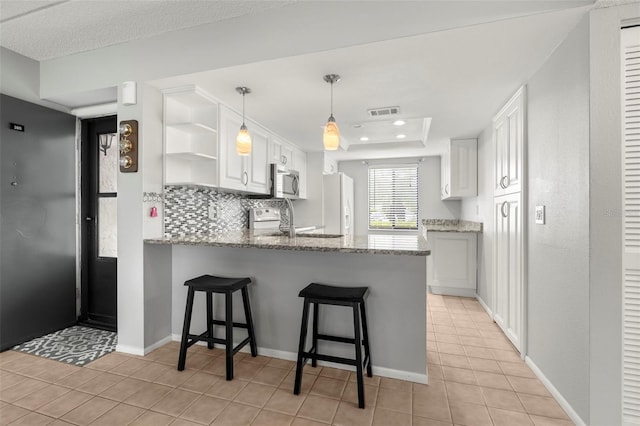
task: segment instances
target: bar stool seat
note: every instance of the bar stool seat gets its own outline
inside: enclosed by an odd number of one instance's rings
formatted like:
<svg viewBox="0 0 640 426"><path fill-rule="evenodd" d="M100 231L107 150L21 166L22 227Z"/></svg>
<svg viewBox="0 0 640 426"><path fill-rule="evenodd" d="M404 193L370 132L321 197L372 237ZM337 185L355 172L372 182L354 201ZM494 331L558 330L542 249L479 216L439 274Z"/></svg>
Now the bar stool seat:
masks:
<svg viewBox="0 0 640 426"><path fill-rule="evenodd" d="M319 360L356 366L356 373L358 393L358 404L360 408L364 408L364 398L363 367L366 367L367 376L372 378L372 373L365 305L365 297L368 291L368 287L342 287L316 283L312 283L300 291L299 296L304 298L304 304L294 386L294 394L300 394L303 368L307 361L311 359L312 367L316 367ZM318 332L319 304L347 306L353 309L354 338L322 334ZM318 353L318 340L322 340L353 344L355 345L355 359L332 356ZM314 306L313 317L312 346L310 350L306 352L305 347L308 324L309 308L312 302ZM364 360L361 353L363 345L365 353Z"/></svg>
<svg viewBox="0 0 640 426"><path fill-rule="evenodd" d="M184 370L188 348L199 341L206 341L209 349L213 348L215 343L224 344L225 348L226 370L226 380L233 380L233 355L246 345L250 345L252 357L257 357L257 348L248 294L247 287L251 282L251 278L231 278L208 275L204 275L185 281L184 285L188 286L188 290L178 366L179 371ZM189 334L190 329L194 298L196 290L206 292L207 312L207 330L199 335ZM242 295L246 323L233 322L233 292L240 290ZM225 294L225 320L213 320L213 293ZM248 337L233 348L233 327L247 329ZM213 330L214 325L225 325L225 339L215 338Z"/></svg>
<svg viewBox="0 0 640 426"><path fill-rule="evenodd" d="M368 291L368 287L343 287L326 285L322 284L312 283L299 292L299 297L315 299L320 299L334 301L361 302Z"/></svg>

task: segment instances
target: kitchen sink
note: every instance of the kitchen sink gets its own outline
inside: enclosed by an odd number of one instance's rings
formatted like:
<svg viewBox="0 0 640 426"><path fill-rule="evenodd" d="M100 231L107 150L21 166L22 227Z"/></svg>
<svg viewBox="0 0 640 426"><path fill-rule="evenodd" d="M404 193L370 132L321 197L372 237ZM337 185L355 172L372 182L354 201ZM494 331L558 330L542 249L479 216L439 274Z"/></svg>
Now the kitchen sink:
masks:
<svg viewBox="0 0 640 426"><path fill-rule="evenodd" d="M311 233L297 233L296 235L297 237L322 238L334 238L343 237L343 235L341 234L333 234ZM266 236L284 237L288 237L288 232L273 232L275 233L263 234Z"/></svg>
<svg viewBox="0 0 640 426"><path fill-rule="evenodd" d="M334 238L343 237L343 235L341 234L332 234L312 233L299 233L295 236L301 237L322 238Z"/></svg>

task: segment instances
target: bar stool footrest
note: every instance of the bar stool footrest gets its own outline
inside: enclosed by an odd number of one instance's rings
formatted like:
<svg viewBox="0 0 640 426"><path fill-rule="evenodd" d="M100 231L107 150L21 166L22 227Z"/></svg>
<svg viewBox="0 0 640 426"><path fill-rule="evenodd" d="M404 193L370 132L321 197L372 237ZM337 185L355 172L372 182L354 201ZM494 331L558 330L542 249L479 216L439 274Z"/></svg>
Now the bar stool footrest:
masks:
<svg viewBox="0 0 640 426"><path fill-rule="evenodd" d="M317 337L318 340L322 340L331 341L342 343L355 344L355 339L353 338L344 337L321 334L318 334Z"/></svg>
<svg viewBox="0 0 640 426"><path fill-rule="evenodd" d="M340 363L355 366L357 366L357 360L353 359L346 358L314 353L310 352L303 352L302 354L305 364L307 360L317 359L316 360L332 362L336 363Z"/></svg>
<svg viewBox="0 0 640 426"><path fill-rule="evenodd" d="M244 323L239 323L233 322L233 327L239 328L243 328L248 329L248 324ZM214 320L210 322L212 323L212 324L220 326L226 326L226 322L223 320Z"/></svg>

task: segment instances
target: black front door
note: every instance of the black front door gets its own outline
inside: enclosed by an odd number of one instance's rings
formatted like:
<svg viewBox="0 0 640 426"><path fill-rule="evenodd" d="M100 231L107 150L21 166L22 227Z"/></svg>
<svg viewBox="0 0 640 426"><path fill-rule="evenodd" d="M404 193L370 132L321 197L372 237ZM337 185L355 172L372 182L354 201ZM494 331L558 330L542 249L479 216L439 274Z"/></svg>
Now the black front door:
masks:
<svg viewBox="0 0 640 426"><path fill-rule="evenodd" d="M117 321L117 184L119 155L116 116L82 120L82 141L81 145L82 175L82 251L81 315L80 322L87 325L116 331Z"/></svg>

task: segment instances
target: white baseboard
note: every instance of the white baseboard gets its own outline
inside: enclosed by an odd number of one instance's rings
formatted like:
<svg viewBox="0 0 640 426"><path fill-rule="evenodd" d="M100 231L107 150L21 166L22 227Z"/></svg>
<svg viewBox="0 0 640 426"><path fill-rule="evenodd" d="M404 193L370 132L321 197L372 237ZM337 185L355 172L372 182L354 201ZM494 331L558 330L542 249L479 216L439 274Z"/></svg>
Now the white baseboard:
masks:
<svg viewBox="0 0 640 426"><path fill-rule="evenodd" d="M381 367L372 366L372 370L373 374L378 376L402 380L423 384L428 384L428 374L423 374ZM297 353L293 352L277 350L268 348L258 347L259 354L264 356L293 361L297 361ZM346 365L322 361L318 361L318 365L330 367L344 370L355 371L355 367ZM182 336L174 333L171 337L173 341L180 341ZM250 348L246 346L239 351L247 353L250 352ZM206 345L206 342L197 342L196 345Z"/></svg>
<svg viewBox="0 0 640 426"><path fill-rule="evenodd" d="M548 379L531 359L528 355L525 359L526 364L530 367L533 372L549 391L563 409L574 423L579 426L585 426L585 423L566 400L561 394L553 385L549 379Z"/></svg>
<svg viewBox="0 0 640 426"><path fill-rule="evenodd" d="M172 341L173 340L172 336L168 336L144 348L144 353L147 354L159 348Z"/></svg>
<svg viewBox="0 0 640 426"><path fill-rule="evenodd" d="M480 304L492 319L493 319L493 315L492 311L488 306L478 294L476 294L475 297Z"/></svg>
<svg viewBox="0 0 640 426"><path fill-rule="evenodd" d="M165 345L173 340L173 336L168 336L142 349L133 346L117 344L116 347L116 351L133 355L143 356L151 352L156 349Z"/></svg>
<svg viewBox="0 0 640 426"><path fill-rule="evenodd" d="M429 290L430 288L431 293L439 295L455 296L462 297L468 297L472 298L476 297L476 291L475 289L455 287L429 285Z"/></svg>
<svg viewBox="0 0 640 426"><path fill-rule="evenodd" d="M117 344L116 347L116 351L133 355L144 356L145 354L144 349L143 349L136 347L127 345Z"/></svg>

